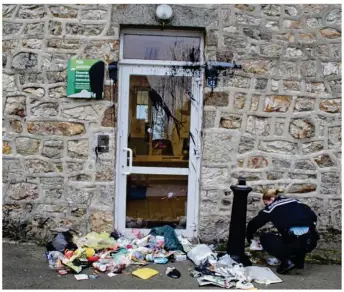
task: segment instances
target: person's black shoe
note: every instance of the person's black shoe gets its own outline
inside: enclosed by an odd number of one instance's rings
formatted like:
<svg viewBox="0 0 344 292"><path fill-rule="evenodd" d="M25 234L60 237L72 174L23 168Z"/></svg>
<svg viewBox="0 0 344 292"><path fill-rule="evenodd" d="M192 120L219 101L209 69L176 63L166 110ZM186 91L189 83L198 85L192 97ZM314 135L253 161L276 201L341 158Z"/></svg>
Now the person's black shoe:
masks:
<svg viewBox="0 0 344 292"><path fill-rule="evenodd" d="M280 266L277 268L276 272L280 274L285 274L289 271L295 267L295 264L289 260L282 262Z"/></svg>
<svg viewBox="0 0 344 292"><path fill-rule="evenodd" d="M295 268L300 269L304 269L304 267L305 257L303 256L299 256L301 257L295 257L297 258L293 259L294 265L295 263Z"/></svg>

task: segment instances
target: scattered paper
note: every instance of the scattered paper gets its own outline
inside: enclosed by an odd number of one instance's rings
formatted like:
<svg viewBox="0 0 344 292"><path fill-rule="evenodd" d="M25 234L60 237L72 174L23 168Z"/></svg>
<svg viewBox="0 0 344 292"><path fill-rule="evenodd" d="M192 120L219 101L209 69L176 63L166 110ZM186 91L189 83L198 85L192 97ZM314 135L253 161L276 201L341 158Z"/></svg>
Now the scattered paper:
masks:
<svg viewBox="0 0 344 292"><path fill-rule="evenodd" d="M107 274L110 278L111 277L118 275L115 273L111 272Z"/></svg>
<svg viewBox="0 0 344 292"><path fill-rule="evenodd" d="M86 274L77 274L79 275L74 275L77 280L87 280L88 279L88 275Z"/></svg>

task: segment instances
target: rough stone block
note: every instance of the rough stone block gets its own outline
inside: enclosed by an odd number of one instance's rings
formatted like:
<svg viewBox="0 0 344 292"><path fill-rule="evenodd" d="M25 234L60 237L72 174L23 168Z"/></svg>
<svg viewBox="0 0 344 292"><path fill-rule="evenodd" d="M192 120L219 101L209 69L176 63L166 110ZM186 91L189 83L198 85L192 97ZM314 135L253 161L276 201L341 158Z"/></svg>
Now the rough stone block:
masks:
<svg viewBox="0 0 344 292"><path fill-rule="evenodd" d="M307 44L314 43L316 40L316 35L312 33L299 33L299 42L302 43Z"/></svg>
<svg viewBox="0 0 344 292"><path fill-rule="evenodd" d="M210 93L206 93L204 98L205 104L205 105L220 106L228 106L228 92L208 92Z"/></svg>
<svg viewBox="0 0 344 292"><path fill-rule="evenodd" d="M289 58L300 58L304 57L304 53L303 53L302 49L295 47L288 47L285 52L285 56Z"/></svg>
<svg viewBox="0 0 344 292"><path fill-rule="evenodd" d="M297 144L283 140L277 140L273 141L260 141L258 148L258 149L266 152L286 154L295 154L297 151Z"/></svg>
<svg viewBox="0 0 344 292"><path fill-rule="evenodd" d="M268 80L269 79L256 79L255 89L258 90L265 90L267 86Z"/></svg>
<svg viewBox="0 0 344 292"><path fill-rule="evenodd" d="M314 28L321 26L321 18L317 18L316 17L312 18L306 18L305 23L307 27Z"/></svg>
<svg viewBox="0 0 344 292"><path fill-rule="evenodd" d="M291 167L291 161L289 159L283 158L273 158L272 160L272 164L274 168L275 169L279 169L283 168L282 169L286 168L287 169Z"/></svg>
<svg viewBox="0 0 344 292"><path fill-rule="evenodd" d="M325 93L326 91L326 90L325 86L323 82L307 82L306 85L306 91L310 93L320 94L321 93Z"/></svg>
<svg viewBox="0 0 344 292"><path fill-rule="evenodd" d="M16 70L34 71L38 70L38 54L34 53L20 52L13 57L12 62L12 68Z"/></svg>
<svg viewBox="0 0 344 292"><path fill-rule="evenodd" d="M119 45L119 41L118 40L114 40L110 41L109 40L105 41L92 41L85 47L84 51L81 55L82 58L90 59L94 59L98 58L103 59L107 62L117 61L118 59Z"/></svg>
<svg viewBox="0 0 344 292"><path fill-rule="evenodd" d="M262 19L257 17L255 17L248 15L244 14L236 13L236 21L238 24L247 25L257 26L260 25Z"/></svg>
<svg viewBox="0 0 344 292"><path fill-rule="evenodd" d="M224 81L224 86L227 86L241 88L250 88L251 78L242 76L235 75L229 78L226 78Z"/></svg>
<svg viewBox="0 0 344 292"><path fill-rule="evenodd" d="M263 173L255 172L249 172L243 171L239 171L237 172L233 172L232 175L233 178L237 179L241 177L243 177L247 180L245 181L254 181L261 180L262 174Z"/></svg>
<svg viewBox="0 0 344 292"><path fill-rule="evenodd" d="M84 163L74 162L67 162L67 174L78 172L82 171L84 168Z"/></svg>
<svg viewBox="0 0 344 292"><path fill-rule="evenodd" d="M241 127L242 118L239 116L223 116L225 117L221 117L220 122L221 127L223 128L232 129L236 129Z"/></svg>
<svg viewBox="0 0 344 292"><path fill-rule="evenodd" d="M89 143L87 139L82 139L80 140L74 140L68 141L67 148L68 146L68 156L72 158L83 159L83 158L87 158L89 155Z"/></svg>
<svg viewBox="0 0 344 292"><path fill-rule="evenodd" d="M90 187L86 187L84 188L80 187L68 186L65 193L65 199L67 203L71 206L79 207L82 206L88 206L90 203L96 192L95 188Z"/></svg>
<svg viewBox="0 0 344 292"><path fill-rule="evenodd" d="M328 130L328 145L329 149L337 149L341 148L341 127L339 126L337 127L329 127Z"/></svg>
<svg viewBox="0 0 344 292"><path fill-rule="evenodd" d="M230 184L229 183L229 179L228 172L227 168L216 168L202 167L202 173L201 178L202 176L201 182L202 186L208 188L217 188L222 185L222 186Z"/></svg>
<svg viewBox="0 0 344 292"><path fill-rule="evenodd" d="M8 197L13 200L18 201L29 200L29 201L37 199L39 195L38 186L37 184L27 183L17 183L15 184L11 184L8 189L7 192L7 197Z"/></svg>
<svg viewBox="0 0 344 292"><path fill-rule="evenodd" d="M35 106L30 109L32 116L45 117L57 116L59 112L59 103L47 102L43 102L45 103L41 103Z"/></svg>
<svg viewBox="0 0 344 292"><path fill-rule="evenodd" d="M294 77L292 78L298 77L300 76L299 65L300 64L292 62L286 61L281 61L280 65L279 66L278 74L284 78L287 77Z"/></svg>
<svg viewBox="0 0 344 292"><path fill-rule="evenodd" d="M244 4L235 4L235 8L238 9L245 11L253 12L255 10L255 6L254 5Z"/></svg>
<svg viewBox="0 0 344 292"><path fill-rule="evenodd" d="M303 154L307 154L314 153L318 152L324 149L323 142L324 141L311 141L313 142L303 143L302 146L302 150Z"/></svg>
<svg viewBox="0 0 344 292"><path fill-rule="evenodd" d="M341 26L341 18L342 13L341 9L333 9L326 15L324 20L326 25L334 25Z"/></svg>
<svg viewBox="0 0 344 292"><path fill-rule="evenodd" d="M77 16L78 10L72 7L61 5L50 5L49 8L54 17L61 18L76 18Z"/></svg>
<svg viewBox="0 0 344 292"><path fill-rule="evenodd" d="M314 159L318 166L321 168L334 166L335 165L331 158L328 154L321 154L321 155L314 157Z"/></svg>
<svg viewBox="0 0 344 292"><path fill-rule="evenodd" d="M275 126L275 135L280 136L282 136L284 134L285 120L283 119L276 119Z"/></svg>
<svg viewBox="0 0 344 292"><path fill-rule="evenodd" d="M244 60L242 63L242 65L244 72L252 73L257 74L264 74L269 73L273 66L273 62L269 60Z"/></svg>
<svg viewBox="0 0 344 292"><path fill-rule="evenodd" d="M78 106L80 107L76 107L62 110L62 116L66 118L73 119L83 120L90 121L97 121L98 119L98 115L96 111L94 110L92 106Z"/></svg>
<svg viewBox="0 0 344 292"><path fill-rule="evenodd" d="M114 179L114 173L115 165L113 161L100 160L96 165L96 181L113 181Z"/></svg>
<svg viewBox="0 0 344 292"><path fill-rule="evenodd" d="M317 185L313 183L303 183L301 184L293 184L288 190L289 193L306 193L316 191L317 187Z"/></svg>
<svg viewBox="0 0 344 292"><path fill-rule="evenodd" d="M101 211L99 212L93 212L91 215L90 222L91 226L91 230L99 233L104 232L104 231L110 233L113 231L113 216L114 216L113 212L105 212Z"/></svg>
<svg viewBox="0 0 344 292"><path fill-rule="evenodd" d="M14 12L16 7L18 6L14 4L3 4L2 7L2 17L5 18L9 18L13 15L13 11Z"/></svg>
<svg viewBox="0 0 344 292"><path fill-rule="evenodd" d="M315 77L317 72L317 70L316 61L312 61L308 60L308 61L301 62L301 75L304 77Z"/></svg>
<svg viewBox="0 0 344 292"><path fill-rule="evenodd" d="M265 136L269 135L271 125L270 124L270 118L254 116L250 115L247 119L246 130L248 132L255 135L261 135Z"/></svg>
<svg viewBox="0 0 344 292"><path fill-rule="evenodd" d="M259 102L260 96L258 95L252 95L252 97L250 109L252 111L257 111L259 106Z"/></svg>
<svg viewBox="0 0 344 292"><path fill-rule="evenodd" d="M7 141L3 141L2 146L2 152L3 154L8 155L12 153L12 148L10 144L11 143Z"/></svg>
<svg viewBox="0 0 344 292"><path fill-rule="evenodd" d="M336 29L332 28L328 28L330 27L322 29L321 28L320 32L323 37L329 39L335 39L341 37L341 32Z"/></svg>
<svg viewBox="0 0 344 292"><path fill-rule="evenodd" d="M5 22L4 20L3 25L3 35L16 35L20 30L23 25L22 23L15 23Z"/></svg>
<svg viewBox="0 0 344 292"><path fill-rule="evenodd" d="M256 169L259 168L264 168L268 166L268 161L265 157L261 156L256 156L248 159L247 163L247 167L250 168Z"/></svg>
<svg viewBox="0 0 344 292"><path fill-rule="evenodd" d="M216 116L216 112L214 111L204 111L203 116L203 128L213 128L214 126L214 121Z"/></svg>
<svg viewBox="0 0 344 292"><path fill-rule="evenodd" d="M40 173L49 173L56 172L57 169L56 168L52 163L42 160L38 159L27 159L25 162L25 168L28 172L29 174Z"/></svg>
<svg viewBox="0 0 344 292"><path fill-rule="evenodd" d="M302 180L315 179L317 178L317 174L313 172L314 173L307 173L309 172L308 170L306 174L305 171L306 170L297 170L293 172L290 172L289 174L289 178L294 179Z"/></svg>
<svg viewBox="0 0 344 292"><path fill-rule="evenodd" d="M36 154L38 151L40 144L40 140L32 138L20 137L16 139L16 145L17 153L25 156L30 155Z"/></svg>
<svg viewBox="0 0 344 292"><path fill-rule="evenodd" d="M58 158L62 158L63 154L63 141L59 140L52 140L48 141L44 141L43 145L42 154L44 156L50 158L56 159Z"/></svg>
<svg viewBox="0 0 344 292"><path fill-rule="evenodd" d="M7 97L5 105L4 114L7 115L15 115L21 117L25 117L26 115L26 97L24 96L13 96L11 97Z"/></svg>
<svg viewBox="0 0 344 292"><path fill-rule="evenodd" d="M278 17L281 15L281 5L271 4L264 4L266 5L261 5L261 12L267 16L271 16Z"/></svg>
<svg viewBox="0 0 344 292"><path fill-rule="evenodd" d="M20 7L18 13L18 17L24 19L28 19L43 18L45 14L44 7L44 5L20 5Z"/></svg>
<svg viewBox="0 0 344 292"><path fill-rule="evenodd" d="M285 10L285 14L291 16L298 16L299 14L299 9L301 8L297 9L297 7L289 5L285 5L284 10Z"/></svg>
<svg viewBox="0 0 344 292"><path fill-rule="evenodd" d="M29 133L33 134L44 135L52 135L69 136L73 136L81 134L85 132L85 128L83 124L78 123L62 122L41 122L37 121L35 122L31 122L27 123L27 128Z"/></svg>
<svg viewBox="0 0 344 292"><path fill-rule="evenodd" d="M284 176L284 172L274 171L270 171L272 172L267 172L267 179L270 180L278 180L283 178Z"/></svg>
<svg viewBox="0 0 344 292"><path fill-rule="evenodd" d="M227 163L231 160L231 156L235 143L233 136L227 133L206 132L204 136L203 149L203 160L207 162L214 163Z"/></svg>
<svg viewBox="0 0 344 292"><path fill-rule="evenodd" d="M103 127L111 127L115 128L117 125L117 114L115 108L116 107L111 107L104 112L104 116L102 120L101 125Z"/></svg>
<svg viewBox="0 0 344 292"><path fill-rule="evenodd" d="M235 93L234 96L234 105L236 109L243 109L245 105L246 99L246 94L242 93Z"/></svg>
<svg viewBox="0 0 344 292"><path fill-rule="evenodd" d="M329 113L339 113L341 110L341 99L325 99L321 101L319 106L320 110Z"/></svg>
<svg viewBox="0 0 344 292"><path fill-rule="evenodd" d="M316 100L315 98L307 97L298 97L295 104L294 111L297 112L310 111L314 110L315 106L315 102Z"/></svg>
<svg viewBox="0 0 344 292"><path fill-rule="evenodd" d="M254 148L255 139L250 138L242 136L240 139L238 150L238 153L242 154L243 153L248 152L253 150Z"/></svg>
<svg viewBox="0 0 344 292"><path fill-rule="evenodd" d="M302 159L300 160L296 160L295 163L295 169L314 170L316 169L316 168L312 162L311 160L307 159Z"/></svg>
<svg viewBox="0 0 344 292"><path fill-rule="evenodd" d="M66 97L66 88L62 86L58 86L58 87L49 88L48 95L49 98L61 98Z"/></svg>
<svg viewBox="0 0 344 292"><path fill-rule="evenodd" d="M313 121L309 119L292 119L289 126L289 131L290 135L294 137L296 139L301 139L310 138L314 136L315 134L315 126Z"/></svg>
<svg viewBox="0 0 344 292"><path fill-rule="evenodd" d="M265 104L264 111L267 112L285 112L288 110L292 100L291 96L287 96L275 95L273 96L267 96L265 100Z"/></svg>
<svg viewBox="0 0 344 292"><path fill-rule="evenodd" d="M39 38L43 38L44 34L44 22L39 22L35 23L27 23L24 30L24 35L27 37L41 39Z"/></svg>
<svg viewBox="0 0 344 292"><path fill-rule="evenodd" d="M107 17L107 13L108 14L106 10L94 9L90 10L83 10L81 14L81 18L83 19L92 20L103 20Z"/></svg>
<svg viewBox="0 0 344 292"><path fill-rule="evenodd" d="M100 35L102 32L105 26L105 24L83 24L85 25L80 24L68 23L66 25L66 33L70 35L76 35L89 36L93 36Z"/></svg>
<svg viewBox="0 0 344 292"><path fill-rule="evenodd" d="M323 64L322 62L323 72L323 73L325 77L330 76L341 76L341 63L331 62L324 62Z"/></svg>
<svg viewBox="0 0 344 292"><path fill-rule="evenodd" d="M301 29L302 27L302 25L300 21L296 20L291 20L287 19L283 21L283 27L287 29Z"/></svg>

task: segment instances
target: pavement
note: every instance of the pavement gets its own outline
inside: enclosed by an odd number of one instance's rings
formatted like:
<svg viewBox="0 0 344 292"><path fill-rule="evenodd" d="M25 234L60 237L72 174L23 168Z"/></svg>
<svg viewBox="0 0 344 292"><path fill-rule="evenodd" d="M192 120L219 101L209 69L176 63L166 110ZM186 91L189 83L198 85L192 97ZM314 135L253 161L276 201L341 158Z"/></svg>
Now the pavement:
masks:
<svg viewBox="0 0 344 292"><path fill-rule="evenodd" d="M159 271L159 274L148 280L143 280L131 275L132 271L138 268L137 266L129 266L123 273L110 278L106 274L102 274L97 280L91 280L77 281L72 274L60 276L56 271L49 269L48 263L44 256L45 248L34 245L3 243L3 258L2 280L3 289L224 289L213 286L209 286L199 287L197 280L189 276L189 270L193 269L194 264L190 261L171 263L164 265L152 264L148 266ZM341 289L341 265L324 265L306 264L305 269L301 270L293 270L289 275L277 275L284 281L281 283L266 285L253 284L258 290L265 289ZM178 279L172 279L165 275L166 266L174 266L181 272L182 276ZM84 269L82 273L87 273L89 269ZM271 268L274 272L276 268Z"/></svg>

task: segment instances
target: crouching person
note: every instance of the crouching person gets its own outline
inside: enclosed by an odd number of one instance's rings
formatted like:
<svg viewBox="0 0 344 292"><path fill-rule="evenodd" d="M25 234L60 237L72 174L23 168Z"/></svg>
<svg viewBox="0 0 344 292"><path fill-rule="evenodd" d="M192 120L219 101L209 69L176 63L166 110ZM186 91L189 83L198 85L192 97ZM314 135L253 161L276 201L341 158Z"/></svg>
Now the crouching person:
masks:
<svg viewBox="0 0 344 292"><path fill-rule="evenodd" d="M278 195L282 190L271 189L264 192L263 197L263 201L266 207L255 217L247 224L247 239L250 244L256 231L270 221L275 226L279 233L265 233L261 235L260 240L263 249L280 260L281 264L277 269L277 273L284 274L294 268L298 268L302 269L304 266L305 255L310 252L316 247L319 237L316 228L317 217L313 211L306 205L293 198Z"/></svg>

